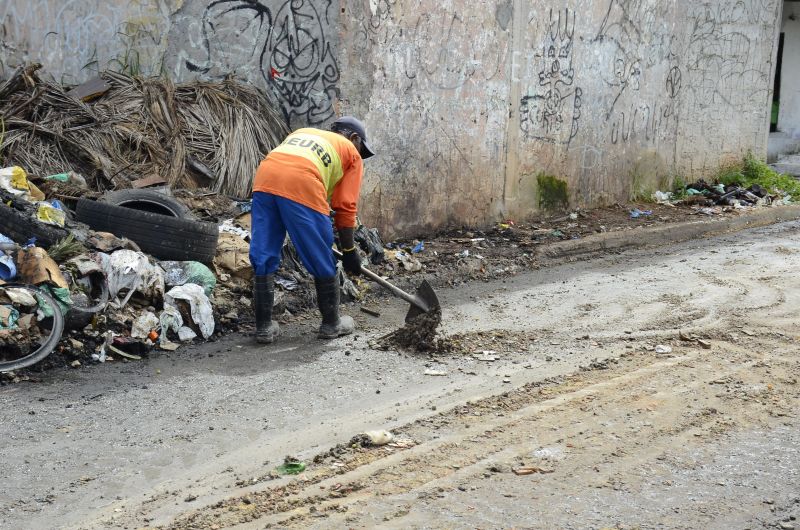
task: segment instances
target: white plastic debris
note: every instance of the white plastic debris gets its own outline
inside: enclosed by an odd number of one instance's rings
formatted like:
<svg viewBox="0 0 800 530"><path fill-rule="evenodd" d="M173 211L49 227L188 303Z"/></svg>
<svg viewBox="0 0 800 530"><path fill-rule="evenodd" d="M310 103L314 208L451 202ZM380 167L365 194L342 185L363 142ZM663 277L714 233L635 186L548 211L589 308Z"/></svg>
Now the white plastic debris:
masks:
<svg viewBox="0 0 800 530"><path fill-rule="evenodd" d="M652 197L659 203L667 203L671 201L673 197L673 192L668 192L656 191Z"/></svg>
<svg viewBox="0 0 800 530"><path fill-rule="evenodd" d="M384 430L379 430L375 431L368 431L363 434L368 438L371 445L376 446L380 446L388 444L394 440L394 436L391 432Z"/></svg>
<svg viewBox="0 0 800 530"><path fill-rule="evenodd" d="M21 167L15 166L0 169L0 187L12 195L21 196L29 193L29 186L26 172Z"/></svg>
<svg viewBox="0 0 800 530"><path fill-rule="evenodd" d="M655 348L655 353L660 354L668 354L672 352L673 351L672 347L664 345L657 345Z"/></svg>
<svg viewBox="0 0 800 530"><path fill-rule="evenodd" d="M108 260L102 260L108 282L110 305L116 308L120 308L126 305L134 292L138 292L150 299L156 299L161 297L164 291L164 272L160 267L151 264L147 256L142 253L129 250L118 250L111 254ZM118 297L124 294L123 299Z"/></svg>
<svg viewBox="0 0 800 530"><path fill-rule="evenodd" d="M198 327L203 338L206 339L213 333L215 324L212 307L208 297L205 294L203 287L195 284L187 284L180 286L176 286L166 293L164 297L164 303L165 307L170 306L177 308L177 301L180 300L187 302L190 307L190 313L193 321Z"/></svg>
<svg viewBox="0 0 800 530"><path fill-rule="evenodd" d="M197 334L189 327L183 326L178 331L178 337L181 342L189 342L196 338Z"/></svg>
<svg viewBox="0 0 800 530"><path fill-rule="evenodd" d="M3 292L8 296L12 303L26 307L32 307L37 305L37 300L28 289L18 288L5 288Z"/></svg>
<svg viewBox="0 0 800 530"><path fill-rule="evenodd" d="M142 339L147 338L151 331L158 328L160 324L159 318L153 313L149 311L146 311L134 320L132 325L131 334L131 338Z"/></svg>
<svg viewBox="0 0 800 530"><path fill-rule="evenodd" d="M246 241L250 241L250 232L236 225L236 221L233 219L228 219L219 224L219 233L229 233L234 234Z"/></svg>

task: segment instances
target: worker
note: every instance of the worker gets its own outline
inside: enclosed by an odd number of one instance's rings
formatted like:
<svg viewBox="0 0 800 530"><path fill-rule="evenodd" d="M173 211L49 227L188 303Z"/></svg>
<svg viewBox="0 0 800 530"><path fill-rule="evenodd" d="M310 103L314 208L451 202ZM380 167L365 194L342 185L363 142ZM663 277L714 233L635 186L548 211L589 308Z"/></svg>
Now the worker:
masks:
<svg viewBox="0 0 800 530"><path fill-rule="evenodd" d="M279 325L272 318L274 298L275 273L280 265L283 245L287 231L303 265L314 278L319 311L323 317L317 337L328 340L354 332L353 318L339 315L340 290L336 274L336 261L332 251L334 237L330 214L332 209L334 213L333 223L338 230L343 269L354 276L360 274L362 260L354 242L357 208L363 174L363 160L375 155L368 143L364 125L357 118L346 116L335 120L329 131L313 128L302 128L292 133L262 161L256 173L253 189L250 261L255 273L254 300L256 323L256 340L260 343L272 343L279 332Z"/></svg>

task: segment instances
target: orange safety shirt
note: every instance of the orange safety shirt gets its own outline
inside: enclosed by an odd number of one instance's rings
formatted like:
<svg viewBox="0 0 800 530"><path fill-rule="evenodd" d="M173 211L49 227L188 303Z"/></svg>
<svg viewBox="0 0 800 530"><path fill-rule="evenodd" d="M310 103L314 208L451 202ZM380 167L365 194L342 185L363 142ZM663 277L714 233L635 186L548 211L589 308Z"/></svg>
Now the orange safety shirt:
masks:
<svg viewBox="0 0 800 530"><path fill-rule="evenodd" d="M302 204L325 215L329 215L331 207L336 213L334 222L337 228L355 227L358 201L363 174L363 160L351 140L337 133L313 128L302 128L289 135L284 142L269 153L259 166L254 181L253 191L271 193Z"/></svg>

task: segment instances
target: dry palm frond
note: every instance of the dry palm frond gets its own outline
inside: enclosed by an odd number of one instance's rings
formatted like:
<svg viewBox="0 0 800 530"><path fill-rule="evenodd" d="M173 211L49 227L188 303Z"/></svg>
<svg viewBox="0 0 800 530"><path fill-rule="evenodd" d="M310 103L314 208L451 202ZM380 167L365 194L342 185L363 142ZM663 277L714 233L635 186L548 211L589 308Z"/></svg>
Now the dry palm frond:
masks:
<svg viewBox="0 0 800 530"><path fill-rule="evenodd" d="M106 72L101 76L112 88L94 103L85 103L67 95L67 89L54 83L43 81L35 75L39 65L31 65L17 70L6 82L0 84L0 118L5 126L5 135L0 138L0 154L5 163L21 166L34 175L47 175L74 170L85 175L95 189L127 188L134 179L157 175L179 188L209 187L218 192L235 197L249 196L254 173L264 154L280 143L288 132L280 113L274 108L266 94L253 87L229 79L213 83L199 81L177 85L165 79L132 77L114 72Z"/></svg>

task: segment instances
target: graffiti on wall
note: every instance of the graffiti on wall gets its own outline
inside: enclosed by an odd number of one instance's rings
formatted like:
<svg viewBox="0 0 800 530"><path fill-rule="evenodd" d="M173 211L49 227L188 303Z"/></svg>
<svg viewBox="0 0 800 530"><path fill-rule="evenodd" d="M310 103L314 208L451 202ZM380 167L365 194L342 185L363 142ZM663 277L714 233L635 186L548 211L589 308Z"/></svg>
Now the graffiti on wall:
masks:
<svg viewBox="0 0 800 530"><path fill-rule="evenodd" d="M0 67L6 58L15 56L17 62L34 60L41 63L58 78L70 83L88 72L94 72L108 68L124 69L126 61L135 61L135 70L146 74L159 72L163 58L161 37L167 20L157 9L134 4L107 2L89 4L84 0L67 0L60 2L34 2L27 0L4 0L0 6L0 51L4 51Z"/></svg>
<svg viewBox="0 0 800 530"><path fill-rule="evenodd" d="M694 106L729 105L759 97L766 101L769 82L770 69L764 67L770 58L764 57L754 40L762 38L759 32L742 31L749 26L757 29L764 15L770 11L766 9L755 12L749 10L743 1L732 4L715 2L692 6L689 15L692 30L686 52L690 59L687 63L687 71L691 82L688 87Z"/></svg>
<svg viewBox="0 0 800 530"><path fill-rule="evenodd" d="M534 56L539 67L537 83L534 94L523 97L520 104L520 126L525 139L532 139L550 143L568 145L579 132L583 90L575 85L575 72L573 64L573 55L576 21L576 14L574 10L566 9L562 11L550 10L545 39L541 47Z"/></svg>
<svg viewBox="0 0 800 530"><path fill-rule="evenodd" d="M439 90L451 90L463 87L468 81L485 82L499 76L503 68L502 58L505 52L497 43L491 32L477 30L481 28L482 19L476 15L466 12L441 9L421 14L410 29L412 46L408 50L408 57L403 57L405 77L410 80L423 80Z"/></svg>
<svg viewBox="0 0 800 530"><path fill-rule="evenodd" d="M340 74L332 43L327 36L330 24L328 16L333 1L287 0L278 3L267 0L214 0L204 9L201 22L200 57L185 59L185 67L190 71L214 78L219 78L235 73L257 84L265 85L280 105L287 121L316 125L329 120L334 114L333 103L336 97Z"/></svg>

